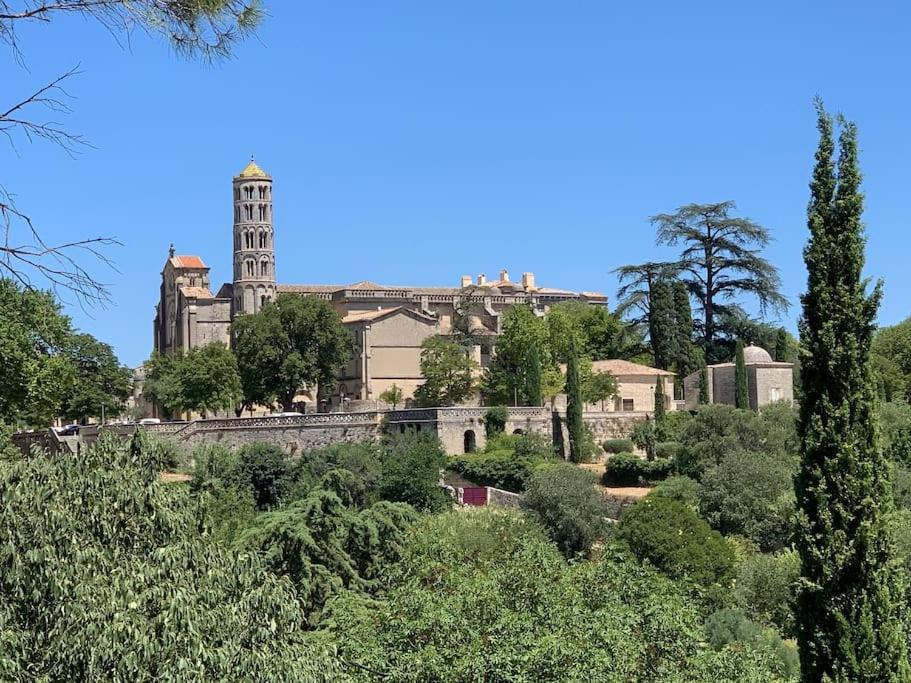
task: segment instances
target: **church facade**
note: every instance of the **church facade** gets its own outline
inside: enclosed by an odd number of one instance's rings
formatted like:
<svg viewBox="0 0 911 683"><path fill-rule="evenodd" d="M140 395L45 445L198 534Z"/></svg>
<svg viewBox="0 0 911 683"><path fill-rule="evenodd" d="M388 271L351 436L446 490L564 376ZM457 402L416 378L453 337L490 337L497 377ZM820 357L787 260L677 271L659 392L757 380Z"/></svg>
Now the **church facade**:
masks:
<svg viewBox="0 0 911 683"><path fill-rule="evenodd" d="M528 304L541 316L553 305L567 300L607 306L607 297L597 292L579 292L538 286L533 273L525 271L516 282L502 269L497 279L462 275L457 286L388 286L365 280L351 284L280 284L276 277L276 246L273 219L273 181L253 160L233 179L233 279L212 293L209 268L198 255L178 255L172 247L161 273L160 294L153 325L154 349L160 353L186 351L215 341L230 345L230 328L235 316L256 312L279 294L320 297L330 303L354 335L355 353L348 365L340 370L333 403L377 400L380 394L395 383L408 399L423 381L419 366L421 341L430 336L458 331L468 334L477 342L471 352L482 367L488 363L495 338L500 333L503 313L514 304Z"/></svg>

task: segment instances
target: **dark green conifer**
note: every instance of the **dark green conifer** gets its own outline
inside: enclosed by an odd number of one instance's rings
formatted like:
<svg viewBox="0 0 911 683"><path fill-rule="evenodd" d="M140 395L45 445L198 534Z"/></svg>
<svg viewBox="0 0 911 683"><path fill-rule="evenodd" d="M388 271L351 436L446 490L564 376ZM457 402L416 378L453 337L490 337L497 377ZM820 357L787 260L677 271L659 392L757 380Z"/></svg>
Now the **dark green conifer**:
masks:
<svg viewBox="0 0 911 683"><path fill-rule="evenodd" d="M699 386L699 394L698 401L699 405L705 405L709 403L708 374L707 366L703 364L700 369Z"/></svg>
<svg viewBox="0 0 911 683"><path fill-rule="evenodd" d="M801 462L795 486L800 515L797 542L802 564L802 581L796 611L803 681L886 682L910 680L902 618L904 588L888 523L893 507L888 467L878 443L875 409L875 385L870 360L870 345L881 292L879 285L869 294L862 273L865 243L861 219L863 205L855 124L841 120L837 174L833 164L833 121L817 101L819 140L808 211L810 238L803 255L808 269L808 291L802 296L801 345L807 351L801 366L803 392L799 423Z"/></svg>
<svg viewBox="0 0 911 683"><path fill-rule="evenodd" d="M777 332L774 359L778 362L788 362L789 351L788 334L784 327L780 327Z"/></svg>
<svg viewBox="0 0 911 683"><path fill-rule="evenodd" d="M581 462L584 458L583 450L584 426L582 412L583 408L581 384L579 373L579 363L577 346L574 338L571 338L567 365L566 388L567 398L566 419L570 450L570 459L574 462Z"/></svg>
<svg viewBox="0 0 911 683"><path fill-rule="evenodd" d="M736 343L735 358L735 407L741 409L749 409L749 399L746 366L744 356L744 349L742 341L738 339Z"/></svg>
<svg viewBox="0 0 911 683"><path fill-rule="evenodd" d="M678 354L677 327L672 290L670 285L666 279L660 279L652 284L650 292L649 325L650 342L656 367L667 370L674 366Z"/></svg>

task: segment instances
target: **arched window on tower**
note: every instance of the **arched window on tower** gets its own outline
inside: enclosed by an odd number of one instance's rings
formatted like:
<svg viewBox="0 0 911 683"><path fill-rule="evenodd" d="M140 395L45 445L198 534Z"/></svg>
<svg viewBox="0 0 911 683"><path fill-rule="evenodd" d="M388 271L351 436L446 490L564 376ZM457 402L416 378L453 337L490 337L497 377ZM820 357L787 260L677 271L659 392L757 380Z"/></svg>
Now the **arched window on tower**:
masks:
<svg viewBox="0 0 911 683"><path fill-rule="evenodd" d="M246 263L247 267L247 274L250 278L254 276L255 268L254 261L249 259Z"/></svg>
<svg viewBox="0 0 911 683"><path fill-rule="evenodd" d="M260 274L262 276L269 276L269 264L267 260L263 260L261 263Z"/></svg>
<svg viewBox="0 0 911 683"><path fill-rule="evenodd" d="M265 248L265 235L264 233L261 229L258 233L258 240L259 248L261 249Z"/></svg>

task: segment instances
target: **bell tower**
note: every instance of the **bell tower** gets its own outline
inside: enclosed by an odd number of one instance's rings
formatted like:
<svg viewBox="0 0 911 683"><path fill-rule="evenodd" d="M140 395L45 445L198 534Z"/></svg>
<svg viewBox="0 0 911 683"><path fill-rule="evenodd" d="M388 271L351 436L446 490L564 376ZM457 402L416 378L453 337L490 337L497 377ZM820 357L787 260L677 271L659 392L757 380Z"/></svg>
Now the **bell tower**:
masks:
<svg viewBox="0 0 911 683"><path fill-rule="evenodd" d="M233 282L233 313L237 315L258 312L265 301L274 300L276 293L276 287L272 209L272 178L258 166L251 156L250 162L233 180L234 221Z"/></svg>

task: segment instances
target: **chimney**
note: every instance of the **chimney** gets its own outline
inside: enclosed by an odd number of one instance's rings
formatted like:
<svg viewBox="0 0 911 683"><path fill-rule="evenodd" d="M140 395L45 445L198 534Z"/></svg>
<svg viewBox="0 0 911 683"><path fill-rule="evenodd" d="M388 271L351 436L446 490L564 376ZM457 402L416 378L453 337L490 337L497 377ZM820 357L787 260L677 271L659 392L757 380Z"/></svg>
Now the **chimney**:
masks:
<svg viewBox="0 0 911 683"><path fill-rule="evenodd" d="M482 273L477 276L477 285L482 286L486 284L486 275Z"/></svg>
<svg viewBox="0 0 911 683"><path fill-rule="evenodd" d="M509 282L509 274L507 269L501 269L500 274L500 281L505 282Z"/></svg>
<svg viewBox="0 0 911 683"><path fill-rule="evenodd" d="M523 289L528 290L534 290L536 289L534 273L530 272L524 272L522 275L522 283Z"/></svg>
<svg viewBox="0 0 911 683"><path fill-rule="evenodd" d="M460 281L460 287L465 288L471 286L472 282L471 276L467 275L462 275Z"/></svg>

